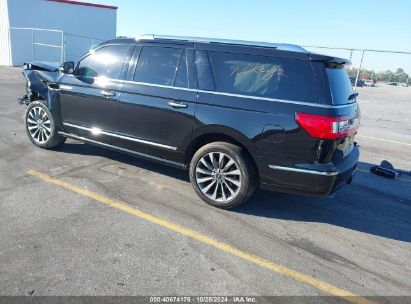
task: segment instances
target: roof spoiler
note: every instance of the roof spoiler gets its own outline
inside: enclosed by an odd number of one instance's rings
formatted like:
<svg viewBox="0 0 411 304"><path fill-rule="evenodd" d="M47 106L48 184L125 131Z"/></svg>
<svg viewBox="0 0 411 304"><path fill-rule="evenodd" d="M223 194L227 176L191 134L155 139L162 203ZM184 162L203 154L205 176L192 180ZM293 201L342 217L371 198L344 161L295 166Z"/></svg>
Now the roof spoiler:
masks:
<svg viewBox="0 0 411 304"><path fill-rule="evenodd" d="M316 62L323 62L327 64L328 66L333 67L337 67L347 65L351 65L352 63L350 60L342 58L325 55L318 54L314 53L310 53L309 56L310 60Z"/></svg>

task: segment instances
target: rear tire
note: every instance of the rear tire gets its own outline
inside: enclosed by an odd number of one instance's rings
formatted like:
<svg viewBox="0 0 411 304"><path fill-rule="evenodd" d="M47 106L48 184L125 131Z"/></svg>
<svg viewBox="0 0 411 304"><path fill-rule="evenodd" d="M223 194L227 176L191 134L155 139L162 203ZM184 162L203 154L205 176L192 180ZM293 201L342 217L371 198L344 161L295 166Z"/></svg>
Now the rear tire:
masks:
<svg viewBox="0 0 411 304"><path fill-rule="evenodd" d="M47 106L43 101L32 101L28 106L25 113L25 126L26 132L29 138L33 144L41 148L47 149L51 149L61 145L66 141L66 138L59 135L54 118Z"/></svg>
<svg viewBox="0 0 411 304"><path fill-rule="evenodd" d="M258 180L256 169L254 164L244 149L234 144L223 142L213 142L202 147L195 153L191 161L189 173L192 186L201 199L210 205L224 209L229 209L240 205L247 201L253 194L257 188Z"/></svg>

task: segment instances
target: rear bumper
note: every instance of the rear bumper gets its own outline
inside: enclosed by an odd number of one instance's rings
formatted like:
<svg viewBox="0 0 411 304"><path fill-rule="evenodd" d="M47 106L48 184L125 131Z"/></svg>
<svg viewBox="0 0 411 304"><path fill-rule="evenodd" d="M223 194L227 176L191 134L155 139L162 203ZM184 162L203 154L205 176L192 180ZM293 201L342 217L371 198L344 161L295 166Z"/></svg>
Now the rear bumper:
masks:
<svg viewBox="0 0 411 304"><path fill-rule="evenodd" d="M324 164L302 164L291 167L280 166L276 165L268 165L269 169L264 172L263 176L260 176L261 183L260 187L265 190L285 192L289 193L306 195L321 196L327 196L336 191L345 185L350 183L356 171L359 157L359 150L356 145L350 155L341 162L337 164L332 163Z"/></svg>

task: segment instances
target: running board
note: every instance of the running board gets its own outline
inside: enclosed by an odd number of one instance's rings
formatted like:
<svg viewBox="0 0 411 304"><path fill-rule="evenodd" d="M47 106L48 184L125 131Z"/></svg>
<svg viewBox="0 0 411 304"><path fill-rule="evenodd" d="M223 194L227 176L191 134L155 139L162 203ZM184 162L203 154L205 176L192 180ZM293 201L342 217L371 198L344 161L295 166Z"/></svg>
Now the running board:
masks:
<svg viewBox="0 0 411 304"><path fill-rule="evenodd" d="M121 152L137 157L157 162L164 164L181 169L186 170L187 166L182 163L172 161L143 153L138 152L124 148L104 143L83 137L68 133L60 131L59 130L58 134L65 137L81 141L85 143L102 147L115 151Z"/></svg>

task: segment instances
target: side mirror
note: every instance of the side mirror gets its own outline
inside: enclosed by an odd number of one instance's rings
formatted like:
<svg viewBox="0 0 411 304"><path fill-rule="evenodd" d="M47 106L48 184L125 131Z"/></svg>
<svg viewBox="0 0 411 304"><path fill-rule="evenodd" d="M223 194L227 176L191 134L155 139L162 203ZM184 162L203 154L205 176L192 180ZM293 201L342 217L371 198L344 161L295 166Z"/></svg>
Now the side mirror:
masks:
<svg viewBox="0 0 411 304"><path fill-rule="evenodd" d="M60 67L60 71L66 74L73 74L74 72L74 62L72 61L68 61L63 63L62 63Z"/></svg>

